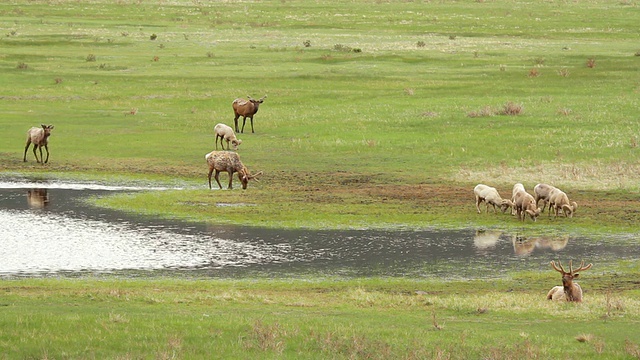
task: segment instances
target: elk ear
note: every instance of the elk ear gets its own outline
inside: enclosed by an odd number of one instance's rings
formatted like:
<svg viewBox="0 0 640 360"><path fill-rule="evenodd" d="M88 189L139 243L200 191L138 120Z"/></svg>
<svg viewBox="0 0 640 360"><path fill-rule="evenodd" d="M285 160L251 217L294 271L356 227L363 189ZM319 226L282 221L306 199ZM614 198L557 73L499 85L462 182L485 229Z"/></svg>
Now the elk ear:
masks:
<svg viewBox="0 0 640 360"><path fill-rule="evenodd" d="M577 279L579 276L579 274L574 274L573 277L573 279Z"/></svg>
<svg viewBox="0 0 640 360"><path fill-rule="evenodd" d="M43 124L41 124L41 127L44 129L48 128L47 127L47 125Z"/></svg>

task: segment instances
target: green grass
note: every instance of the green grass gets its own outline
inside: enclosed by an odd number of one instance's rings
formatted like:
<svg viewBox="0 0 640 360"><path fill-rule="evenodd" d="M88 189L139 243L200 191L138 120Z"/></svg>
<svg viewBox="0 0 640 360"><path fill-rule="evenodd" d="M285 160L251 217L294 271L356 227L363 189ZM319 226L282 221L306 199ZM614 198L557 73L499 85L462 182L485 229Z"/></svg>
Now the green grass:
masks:
<svg viewBox="0 0 640 360"><path fill-rule="evenodd" d="M60 1L5 1L0 4L0 171L6 175L116 182L165 183L186 189L95 199L98 204L152 215L252 226L323 228L495 228L507 231L598 236L631 232L625 239L634 247L640 215L638 93L638 2L589 0L573 3L526 1L262 1L258 2L144 1ZM51 358L187 358L496 358L639 358L637 266L635 262L589 274L582 282L586 299L582 305L545 302L544 293L560 280L548 274L515 274L495 280L341 279L211 281L203 280L44 279L3 281L0 299L0 359ZM239 134L241 157L250 170L265 173L245 191L208 191L204 155L213 149L213 126L219 122L232 123L231 103L237 96L268 96L255 118L256 133ZM580 205L575 217L520 223L509 215L476 214L472 191L477 182L496 186L506 198L517 181L531 190L538 181L560 186ZM49 165L22 162L26 130L41 123L54 124ZM484 109L498 111L509 101L524 107L520 116L468 116ZM218 207L220 203L246 204L251 206Z"/></svg>
<svg viewBox="0 0 640 360"><path fill-rule="evenodd" d="M275 280L266 282L246 280L142 280L103 279L61 280L54 279L6 281L1 284L0 340L3 350L2 358L99 358L104 359L157 358L361 358L372 359L465 358L526 359L559 357L628 359L637 358L640 341L636 329L640 320L640 305L630 277L620 273L615 280L621 284L628 280L631 288L607 291L611 275L592 276L582 284L590 288L583 303L575 304L548 301L544 299L551 274L523 274L515 278L491 281L434 281L391 279L344 280L320 279L301 281Z"/></svg>

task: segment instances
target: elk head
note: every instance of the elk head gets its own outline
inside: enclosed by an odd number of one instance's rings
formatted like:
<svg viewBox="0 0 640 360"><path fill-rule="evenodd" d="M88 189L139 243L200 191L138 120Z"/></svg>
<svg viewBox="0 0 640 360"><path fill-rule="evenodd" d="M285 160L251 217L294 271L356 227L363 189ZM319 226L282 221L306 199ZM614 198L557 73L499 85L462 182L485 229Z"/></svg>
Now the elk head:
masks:
<svg viewBox="0 0 640 360"><path fill-rule="evenodd" d="M566 289L573 287L573 280L578 278L579 276L578 272L590 269L593 264L591 263L585 266L584 265L584 259L581 263L579 268L574 270L572 266L572 260L569 261L569 271L567 272L562 265L559 260L557 266L554 261L551 261L551 265L554 269L562 274L562 278L563 286Z"/></svg>

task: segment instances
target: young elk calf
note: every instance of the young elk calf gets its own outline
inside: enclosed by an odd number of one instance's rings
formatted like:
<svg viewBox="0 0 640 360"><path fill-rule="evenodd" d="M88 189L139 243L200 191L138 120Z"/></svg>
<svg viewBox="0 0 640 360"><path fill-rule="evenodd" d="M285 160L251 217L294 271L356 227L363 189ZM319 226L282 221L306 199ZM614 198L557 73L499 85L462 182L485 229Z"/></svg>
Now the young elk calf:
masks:
<svg viewBox="0 0 640 360"><path fill-rule="evenodd" d="M49 125L41 124L41 128L35 127L30 128L27 133L27 137L26 144L24 152L23 162L26 162L26 155L29 147L33 142L33 152L37 162L47 163L49 156L48 143L48 139L51 134L51 130L55 127L53 125ZM47 155L46 160L42 161L43 159L42 147L44 147L46 151ZM39 160L36 151L39 147L40 153L40 158Z"/></svg>
<svg viewBox="0 0 640 360"><path fill-rule="evenodd" d="M569 264L569 272L566 272L559 260L557 266L554 261L550 263L553 269L561 273L562 277L563 286L557 286L553 288L548 292L547 297L548 300L565 300L571 302L582 302L582 290L579 284L573 282L573 280L578 278L579 276L578 272L590 269L593 265L591 263L584 267L584 261L582 261L579 268L573 271L572 262L570 259Z"/></svg>
<svg viewBox="0 0 640 360"><path fill-rule="evenodd" d="M228 188L232 190L233 173L238 172L238 177L242 184L242 188L246 190L249 180L254 179L258 180L257 177L263 173L259 172L255 174L250 174L248 170L242 163L238 154L230 151L213 151L205 155L205 158L209 166L208 179L209 187L211 190L211 177L213 172L215 171L215 179L221 190L222 188L219 178L219 172L227 172L229 175L229 183Z"/></svg>

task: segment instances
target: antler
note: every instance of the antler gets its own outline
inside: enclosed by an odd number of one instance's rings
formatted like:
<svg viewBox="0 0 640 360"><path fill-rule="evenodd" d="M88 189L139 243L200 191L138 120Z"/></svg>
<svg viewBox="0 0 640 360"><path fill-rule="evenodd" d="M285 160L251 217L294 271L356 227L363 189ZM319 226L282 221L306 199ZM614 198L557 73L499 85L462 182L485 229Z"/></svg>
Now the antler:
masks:
<svg viewBox="0 0 640 360"><path fill-rule="evenodd" d="M584 266L584 260L582 260L579 268L574 271L575 270L571 270L571 260L570 263L570 268L571 274L574 274L578 272L587 270L591 268L593 264L591 263L590 263L586 266Z"/></svg>
<svg viewBox="0 0 640 360"><path fill-rule="evenodd" d="M566 274L574 275L579 272L587 270L591 268L593 264L591 263L586 266L584 266L584 260L582 260L579 268L575 270L573 270L572 265L572 260L569 261L569 272L566 272L566 271L559 260L558 261L558 267L553 260L552 262L551 260L551 266L557 271L562 273L563 275Z"/></svg>
<svg viewBox="0 0 640 360"><path fill-rule="evenodd" d="M559 267L556 265L554 261L551 261L550 263L553 268L557 271L563 274L566 274L566 272L563 267L560 261L558 259L558 263ZM571 261L570 262L571 264Z"/></svg>

